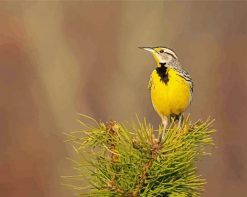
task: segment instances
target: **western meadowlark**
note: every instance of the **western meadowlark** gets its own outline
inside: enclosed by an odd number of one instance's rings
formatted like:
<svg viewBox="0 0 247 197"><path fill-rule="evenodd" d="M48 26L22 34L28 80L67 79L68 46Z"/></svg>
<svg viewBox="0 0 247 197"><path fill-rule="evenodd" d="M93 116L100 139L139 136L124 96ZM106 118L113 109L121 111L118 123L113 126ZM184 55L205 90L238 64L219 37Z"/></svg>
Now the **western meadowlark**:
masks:
<svg viewBox="0 0 247 197"><path fill-rule="evenodd" d="M179 61L175 52L168 48L164 47L138 47L151 52L157 64L156 69L152 72L148 86L151 91L151 98L154 109L158 113L162 120L163 128L163 132L161 133L159 141L162 142L165 132L167 126L171 119L177 120L180 127L183 120L183 113L187 108L190 104L192 99L193 85L192 80L190 76L182 67Z"/></svg>

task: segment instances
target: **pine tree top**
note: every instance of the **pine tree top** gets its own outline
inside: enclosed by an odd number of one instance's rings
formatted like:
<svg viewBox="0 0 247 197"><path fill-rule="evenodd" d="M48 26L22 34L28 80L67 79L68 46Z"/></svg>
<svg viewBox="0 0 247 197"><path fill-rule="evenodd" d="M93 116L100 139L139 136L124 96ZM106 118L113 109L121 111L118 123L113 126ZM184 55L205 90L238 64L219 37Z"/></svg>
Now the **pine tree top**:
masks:
<svg viewBox="0 0 247 197"><path fill-rule="evenodd" d="M205 153L207 145L213 144L211 133L215 132L211 127L212 121L209 119L205 121L198 121L193 124L187 116L180 129L175 123L171 123L166 132L163 142L159 144L154 135L155 131L150 123L147 123L145 119L141 122L138 118L134 125L130 126L112 121L105 123L97 121L89 117L82 115L84 117L91 119L93 124L86 124L80 121L83 129L75 132L67 133L68 138L68 142L72 143L74 150L79 156L78 160L72 159L74 168L77 171L75 176L63 176L69 184L65 184L76 190L78 195L85 196L120 196L139 197L143 196L178 197L192 197L200 196L204 188L205 180L201 176L197 174L196 161L202 156L209 153ZM71 179L78 180L77 183L71 184ZM160 126L157 132L161 133L162 129ZM88 187L83 186L87 183Z"/></svg>

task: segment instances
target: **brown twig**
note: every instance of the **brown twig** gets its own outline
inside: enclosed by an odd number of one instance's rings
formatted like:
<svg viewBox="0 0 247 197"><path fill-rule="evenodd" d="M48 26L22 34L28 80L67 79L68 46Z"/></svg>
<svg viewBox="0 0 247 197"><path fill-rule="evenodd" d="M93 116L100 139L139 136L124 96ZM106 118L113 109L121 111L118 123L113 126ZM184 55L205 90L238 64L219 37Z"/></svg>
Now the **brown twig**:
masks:
<svg viewBox="0 0 247 197"><path fill-rule="evenodd" d="M119 155L117 153L116 146L116 142L115 140L118 134L119 126L117 122L112 120L110 120L110 121L106 123L106 126L109 137L109 145L111 161L112 165L118 161L119 159ZM112 177L112 179L108 182L107 187L111 190L115 191L119 193L122 193L123 191L121 189L117 188L116 183L116 175L115 173Z"/></svg>
<svg viewBox="0 0 247 197"><path fill-rule="evenodd" d="M148 173L151 167L152 167L153 161L157 158L158 152L160 149L161 145L158 141L154 140L151 145L150 154L150 159L144 164L140 174L138 177L138 179L133 191L130 196L133 197L139 197L139 193L143 186L145 182L145 181L148 177Z"/></svg>

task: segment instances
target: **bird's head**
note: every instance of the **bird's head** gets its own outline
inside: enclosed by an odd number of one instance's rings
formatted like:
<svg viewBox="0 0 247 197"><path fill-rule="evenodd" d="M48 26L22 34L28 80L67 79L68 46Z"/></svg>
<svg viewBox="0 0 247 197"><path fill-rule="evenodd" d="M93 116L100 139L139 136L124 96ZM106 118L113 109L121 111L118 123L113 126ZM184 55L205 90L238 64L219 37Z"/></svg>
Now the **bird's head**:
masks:
<svg viewBox="0 0 247 197"><path fill-rule="evenodd" d="M143 49L152 53L153 57L154 57L158 67L162 66L160 65L162 64L166 64L170 62L178 59L175 53L175 52L170 49L166 47L140 47L138 48Z"/></svg>

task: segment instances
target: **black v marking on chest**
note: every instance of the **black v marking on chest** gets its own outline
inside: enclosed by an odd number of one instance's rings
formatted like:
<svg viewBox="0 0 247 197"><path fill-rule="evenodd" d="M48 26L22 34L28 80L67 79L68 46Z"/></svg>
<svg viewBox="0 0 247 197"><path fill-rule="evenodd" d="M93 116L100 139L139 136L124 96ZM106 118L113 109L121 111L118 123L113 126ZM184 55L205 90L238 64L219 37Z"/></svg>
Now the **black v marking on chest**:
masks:
<svg viewBox="0 0 247 197"><path fill-rule="evenodd" d="M166 84L167 84L169 80L167 72L167 68L166 65L165 67L166 63L160 63L161 66L156 68L156 70L161 79L161 81L162 81Z"/></svg>

